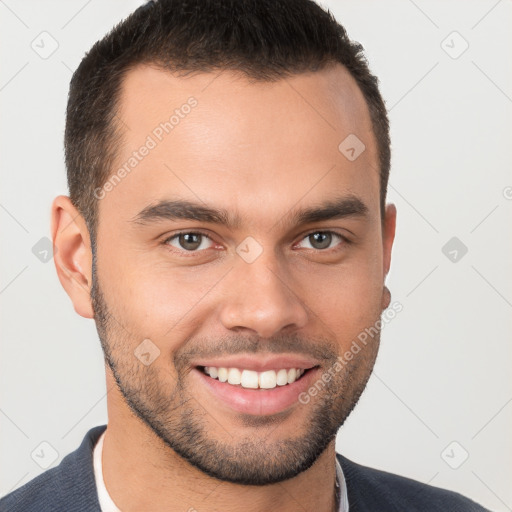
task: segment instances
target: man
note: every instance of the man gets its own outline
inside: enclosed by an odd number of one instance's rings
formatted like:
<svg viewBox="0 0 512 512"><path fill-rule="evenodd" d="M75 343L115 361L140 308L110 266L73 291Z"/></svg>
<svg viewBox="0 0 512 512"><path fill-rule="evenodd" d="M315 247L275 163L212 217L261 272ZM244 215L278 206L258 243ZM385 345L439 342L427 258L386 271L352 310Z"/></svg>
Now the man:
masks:
<svg viewBox="0 0 512 512"><path fill-rule="evenodd" d="M78 314L95 320L105 357L109 424L90 429L79 448L59 464L1 500L1 511L215 511L478 511L485 509L464 496L356 464L335 451L335 435L355 406L371 374L378 350L381 313L390 305L390 293L384 284L390 265L397 210L385 202L390 160L388 119L375 77L370 73L360 48L331 16L310 0L162 0L145 4L91 48L72 78L68 105L65 144L70 196L57 196L51 211L57 273ZM371 327L378 333L354 349L354 340Z"/></svg>

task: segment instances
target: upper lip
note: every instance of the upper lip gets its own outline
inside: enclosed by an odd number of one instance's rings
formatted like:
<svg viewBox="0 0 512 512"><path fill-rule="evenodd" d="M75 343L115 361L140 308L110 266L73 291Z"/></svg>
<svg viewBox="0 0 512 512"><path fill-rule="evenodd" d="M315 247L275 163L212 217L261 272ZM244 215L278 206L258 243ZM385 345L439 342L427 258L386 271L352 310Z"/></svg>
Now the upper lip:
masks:
<svg viewBox="0 0 512 512"><path fill-rule="evenodd" d="M245 369L260 372L271 370L275 370L295 368L300 369L309 369L318 365L317 362L309 358L302 356L281 354L283 355L275 355L261 356L257 357L253 355L239 355L227 356L220 358L208 358L195 360L192 366L200 366L234 368Z"/></svg>

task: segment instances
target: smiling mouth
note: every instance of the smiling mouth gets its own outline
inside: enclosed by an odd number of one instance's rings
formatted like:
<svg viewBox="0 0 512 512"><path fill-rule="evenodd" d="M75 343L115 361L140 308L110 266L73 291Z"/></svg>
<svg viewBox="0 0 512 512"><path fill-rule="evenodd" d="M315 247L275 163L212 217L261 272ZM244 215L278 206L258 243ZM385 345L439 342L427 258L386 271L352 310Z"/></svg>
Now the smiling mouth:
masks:
<svg viewBox="0 0 512 512"><path fill-rule="evenodd" d="M306 369L302 368L284 368L276 370L268 370L260 372L244 369L207 366L197 366L198 369L211 378L223 383L229 384L235 387L249 389L272 389L278 387L283 387L293 383L302 378L304 374L313 369L313 368Z"/></svg>

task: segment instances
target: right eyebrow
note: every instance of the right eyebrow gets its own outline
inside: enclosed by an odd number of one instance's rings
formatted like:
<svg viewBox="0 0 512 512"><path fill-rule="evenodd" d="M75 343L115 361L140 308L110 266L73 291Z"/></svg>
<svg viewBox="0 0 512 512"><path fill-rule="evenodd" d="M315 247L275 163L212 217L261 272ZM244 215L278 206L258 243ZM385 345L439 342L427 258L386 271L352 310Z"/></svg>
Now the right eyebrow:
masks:
<svg viewBox="0 0 512 512"><path fill-rule="evenodd" d="M154 205L148 205L129 221L140 224L147 224L167 220L173 221L178 220L190 220L224 225L231 229L238 229L241 225L241 218L237 215L231 215L227 210L220 208L213 208L202 204L187 200L163 200Z"/></svg>

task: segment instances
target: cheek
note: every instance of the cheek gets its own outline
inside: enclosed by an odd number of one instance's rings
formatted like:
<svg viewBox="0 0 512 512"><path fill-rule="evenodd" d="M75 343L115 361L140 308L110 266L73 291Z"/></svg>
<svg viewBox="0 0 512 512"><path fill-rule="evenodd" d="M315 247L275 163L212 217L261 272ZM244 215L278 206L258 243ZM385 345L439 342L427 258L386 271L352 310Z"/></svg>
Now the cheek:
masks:
<svg viewBox="0 0 512 512"><path fill-rule="evenodd" d="M310 288L310 292L304 296L307 305L322 322L329 327L334 335L344 343L348 343L366 328L375 324L381 313L382 291L382 262L377 258L372 256L371 251L365 254L361 253L357 260L337 267L333 267L328 271L320 269L316 272L310 273L308 277L308 283L324 283L323 285Z"/></svg>
<svg viewBox="0 0 512 512"><path fill-rule="evenodd" d="M196 322L191 322L203 308L209 293L225 272L220 266L201 269L190 267L172 267L164 261L156 262L147 258L141 258L135 266L125 261L113 268L109 277L110 301L114 304L118 315L134 335L162 340L165 336L167 344L175 332L181 336L190 334L189 330L198 327Z"/></svg>

